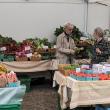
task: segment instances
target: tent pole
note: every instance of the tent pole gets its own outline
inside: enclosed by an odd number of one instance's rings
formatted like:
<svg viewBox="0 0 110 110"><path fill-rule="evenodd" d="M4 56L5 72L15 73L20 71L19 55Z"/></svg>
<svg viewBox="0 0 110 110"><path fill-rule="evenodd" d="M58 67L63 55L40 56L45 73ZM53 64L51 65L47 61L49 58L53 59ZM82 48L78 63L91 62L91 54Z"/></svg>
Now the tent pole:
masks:
<svg viewBox="0 0 110 110"><path fill-rule="evenodd" d="M88 28L87 30L88 26L88 0L84 0L84 32L87 33L87 32Z"/></svg>
<svg viewBox="0 0 110 110"><path fill-rule="evenodd" d="M110 6L108 7L109 9L109 31L110 29Z"/></svg>

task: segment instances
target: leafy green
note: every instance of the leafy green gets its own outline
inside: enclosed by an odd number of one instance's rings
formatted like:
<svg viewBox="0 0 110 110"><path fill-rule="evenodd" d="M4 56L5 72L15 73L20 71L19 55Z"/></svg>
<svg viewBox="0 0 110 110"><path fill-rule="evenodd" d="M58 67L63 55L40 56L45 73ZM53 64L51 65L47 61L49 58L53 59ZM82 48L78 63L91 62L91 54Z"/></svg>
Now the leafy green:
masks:
<svg viewBox="0 0 110 110"><path fill-rule="evenodd" d="M82 35L81 31L80 31L75 25L72 33L72 36L71 37L76 41L80 40L80 38ZM58 27L60 28L56 28L55 32L54 30L54 35L57 37L58 36L64 31L62 26Z"/></svg>

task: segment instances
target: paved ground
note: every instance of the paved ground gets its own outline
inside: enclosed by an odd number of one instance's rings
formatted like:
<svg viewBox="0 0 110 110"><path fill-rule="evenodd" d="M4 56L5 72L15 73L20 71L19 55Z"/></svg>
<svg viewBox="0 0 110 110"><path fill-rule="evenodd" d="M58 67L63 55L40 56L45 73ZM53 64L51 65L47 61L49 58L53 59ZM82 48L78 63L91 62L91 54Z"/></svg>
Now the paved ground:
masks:
<svg viewBox="0 0 110 110"><path fill-rule="evenodd" d="M21 110L59 110L58 107L58 99L57 90L55 90L55 89L51 87L50 83L47 81L45 81L41 79L39 80L33 81L31 85L31 92L27 93L26 94L24 98L23 105L23 109ZM96 110L93 108L87 108L83 107L85 108L77 108L72 110ZM71 109L66 109L69 110Z"/></svg>
<svg viewBox="0 0 110 110"><path fill-rule="evenodd" d="M31 89L31 92L27 93L26 94L24 98L23 105L23 109L21 110L57 110L57 91L50 86L48 82L43 81L42 84L38 82L40 84L37 84L37 80L31 87L32 91Z"/></svg>

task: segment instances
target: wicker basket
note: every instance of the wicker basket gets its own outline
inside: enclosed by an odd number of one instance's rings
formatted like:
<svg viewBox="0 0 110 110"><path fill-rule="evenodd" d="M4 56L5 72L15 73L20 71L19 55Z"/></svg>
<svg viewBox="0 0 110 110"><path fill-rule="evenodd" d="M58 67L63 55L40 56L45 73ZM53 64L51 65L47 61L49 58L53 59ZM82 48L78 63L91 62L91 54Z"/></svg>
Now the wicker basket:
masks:
<svg viewBox="0 0 110 110"><path fill-rule="evenodd" d="M50 48L49 47L48 52L53 53L57 52L56 51L56 49L54 48Z"/></svg>
<svg viewBox="0 0 110 110"><path fill-rule="evenodd" d="M30 61L40 61L42 59L40 57L32 56L30 59Z"/></svg>
<svg viewBox="0 0 110 110"><path fill-rule="evenodd" d="M0 77L0 88L6 87L7 82L6 78L2 77Z"/></svg>
<svg viewBox="0 0 110 110"><path fill-rule="evenodd" d="M46 50L42 48L37 48L39 49L34 50L39 53L43 53L47 51Z"/></svg>
<svg viewBox="0 0 110 110"><path fill-rule="evenodd" d="M69 76L69 74L70 70L61 70L60 72L65 76Z"/></svg>
<svg viewBox="0 0 110 110"><path fill-rule="evenodd" d="M58 67L59 72L60 70L64 70L65 65L66 66L70 66L72 64L59 64Z"/></svg>
<svg viewBox="0 0 110 110"><path fill-rule="evenodd" d="M16 61L28 61L28 58L26 57L16 57Z"/></svg>

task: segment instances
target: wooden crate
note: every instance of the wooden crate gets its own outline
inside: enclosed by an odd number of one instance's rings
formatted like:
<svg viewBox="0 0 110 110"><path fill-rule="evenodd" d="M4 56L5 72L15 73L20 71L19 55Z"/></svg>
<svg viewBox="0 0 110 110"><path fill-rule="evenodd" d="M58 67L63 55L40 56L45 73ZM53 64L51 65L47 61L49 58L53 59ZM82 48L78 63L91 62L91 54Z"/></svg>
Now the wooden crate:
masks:
<svg viewBox="0 0 110 110"><path fill-rule="evenodd" d="M56 51L56 49L54 48L50 48L49 47L48 52L53 53L57 52Z"/></svg>
<svg viewBox="0 0 110 110"><path fill-rule="evenodd" d="M45 49L41 48L34 50L39 53L45 53L47 51Z"/></svg>
<svg viewBox="0 0 110 110"><path fill-rule="evenodd" d="M16 57L16 61L28 61L28 58L26 57Z"/></svg>
<svg viewBox="0 0 110 110"><path fill-rule="evenodd" d="M39 57L32 56L30 59L30 61L40 61L42 59Z"/></svg>

